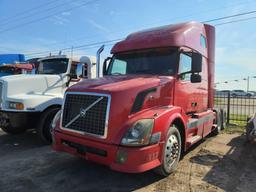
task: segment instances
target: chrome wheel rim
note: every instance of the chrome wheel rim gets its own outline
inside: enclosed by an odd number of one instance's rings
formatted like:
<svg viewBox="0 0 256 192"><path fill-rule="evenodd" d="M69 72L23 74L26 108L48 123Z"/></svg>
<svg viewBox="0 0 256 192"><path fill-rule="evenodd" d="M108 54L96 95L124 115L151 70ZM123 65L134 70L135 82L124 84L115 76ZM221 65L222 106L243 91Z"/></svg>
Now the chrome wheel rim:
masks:
<svg viewBox="0 0 256 192"><path fill-rule="evenodd" d="M172 166L175 162L177 159L179 155L179 143L178 139L176 135L172 134L173 135L170 135L166 142L165 148L164 161L164 165L167 170L170 170Z"/></svg>

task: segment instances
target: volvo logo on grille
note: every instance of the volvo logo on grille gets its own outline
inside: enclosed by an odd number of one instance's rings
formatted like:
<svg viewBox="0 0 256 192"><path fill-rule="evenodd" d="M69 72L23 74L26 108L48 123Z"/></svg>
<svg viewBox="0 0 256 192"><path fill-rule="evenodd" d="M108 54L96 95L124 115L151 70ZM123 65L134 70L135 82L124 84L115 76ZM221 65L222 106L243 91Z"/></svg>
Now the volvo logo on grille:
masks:
<svg viewBox="0 0 256 192"><path fill-rule="evenodd" d="M86 115L87 109L81 108L80 111L80 117L84 118Z"/></svg>
<svg viewBox="0 0 256 192"><path fill-rule="evenodd" d="M83 118L85 117L88 110L89 110L103 99L103 97L101 97L99 98L91 104L86 108L81 108L79 114L76 115L72 120L67 123L65 127L68 127L69 126L74 122L81 117Z"/></svg>

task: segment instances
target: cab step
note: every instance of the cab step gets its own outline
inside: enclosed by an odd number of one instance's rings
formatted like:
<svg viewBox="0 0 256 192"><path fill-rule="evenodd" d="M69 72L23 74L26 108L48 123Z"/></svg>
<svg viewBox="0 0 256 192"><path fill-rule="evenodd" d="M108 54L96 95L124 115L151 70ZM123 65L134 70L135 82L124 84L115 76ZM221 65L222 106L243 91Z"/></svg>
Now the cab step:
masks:
<svg viewBox="0 0 256 192"><path fill-rule="evenodd" d="M196 143L200 140L202 139L202 137L198 135L194 135L196 136L191 136L193 137L189 138L187 143L191 146L192 145Z"/></svg>

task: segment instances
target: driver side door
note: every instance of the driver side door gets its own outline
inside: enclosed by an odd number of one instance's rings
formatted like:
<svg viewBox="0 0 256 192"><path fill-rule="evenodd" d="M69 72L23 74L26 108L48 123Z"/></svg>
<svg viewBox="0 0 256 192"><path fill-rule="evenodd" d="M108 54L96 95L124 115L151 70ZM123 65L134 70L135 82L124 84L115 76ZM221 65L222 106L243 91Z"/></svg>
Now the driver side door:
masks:
<svg viewBox="0 0 256 192"><path fill-rule="evenodd" d="M174 105L179 106L183 109L186 114L193 113L197 112L199 102L200 98L199 99L200 95L198 91L199 85L201 83L191 83L190 76L191 78L191 73L187 73L185 72L190 72L192 68L192 57L190 53L180 53L180 57L179 68L178 73L180 74L185 73L187 74L182 75L178 78L177 79L175 85L175 90Z"/></svg>

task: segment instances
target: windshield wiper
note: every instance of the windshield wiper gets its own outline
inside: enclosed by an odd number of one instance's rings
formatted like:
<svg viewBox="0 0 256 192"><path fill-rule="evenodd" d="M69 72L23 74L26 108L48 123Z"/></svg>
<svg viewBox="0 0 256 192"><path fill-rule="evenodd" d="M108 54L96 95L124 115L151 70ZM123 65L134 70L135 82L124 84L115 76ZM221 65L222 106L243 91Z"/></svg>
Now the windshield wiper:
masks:
<svg viewBox="0 0 256 192"><path fill-rule="evenodd" d="M124 75L124 74L116 72L115 73L111 73L111 75Z"/></svg>

